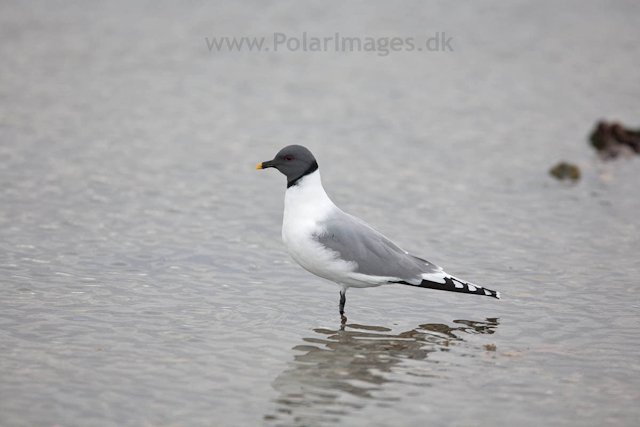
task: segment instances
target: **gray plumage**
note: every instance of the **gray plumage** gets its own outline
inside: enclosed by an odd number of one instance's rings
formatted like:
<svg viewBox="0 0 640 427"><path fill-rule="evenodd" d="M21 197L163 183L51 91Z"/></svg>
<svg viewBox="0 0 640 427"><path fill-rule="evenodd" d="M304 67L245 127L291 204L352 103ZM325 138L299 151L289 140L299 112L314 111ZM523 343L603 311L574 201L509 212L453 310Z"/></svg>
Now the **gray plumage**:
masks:
<svg viewBox="0 0 640 427"><path fill-rule="evenodd" d="M425 273L429 274L441 272L441 268L427 261L409 254L380 233L361 220L340 210L336 210L330 217L320 224L327 232L314 236L321 244L330 249L339 253L341 259L356 262L358 266L356 272L369 275L395 277L412 284L419 285L423 279L421 275Z"/></svg>

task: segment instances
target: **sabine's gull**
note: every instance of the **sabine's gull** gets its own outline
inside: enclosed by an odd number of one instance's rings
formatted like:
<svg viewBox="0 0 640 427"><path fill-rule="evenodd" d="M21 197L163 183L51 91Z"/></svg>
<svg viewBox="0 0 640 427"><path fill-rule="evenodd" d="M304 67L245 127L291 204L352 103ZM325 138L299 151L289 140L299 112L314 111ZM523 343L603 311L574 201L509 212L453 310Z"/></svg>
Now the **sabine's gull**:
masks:
<svg viewBox="0 0 640 427"><path fill-rule="evenodd" d="M363 221L339 209L330 199L323 188L316 158L308 149L299 145L291 145L284 148L271 160L260 163L255 169L275 168L287 177L287 189L285 194L282 233L282 239L291 257L303 268L316 275L336 283L340 286L339 312L343 317L347 288L374 287L387 284L399 284L500 298L500 293L457 278L448 274L440 267L428 261L409 254Z"/></svg>

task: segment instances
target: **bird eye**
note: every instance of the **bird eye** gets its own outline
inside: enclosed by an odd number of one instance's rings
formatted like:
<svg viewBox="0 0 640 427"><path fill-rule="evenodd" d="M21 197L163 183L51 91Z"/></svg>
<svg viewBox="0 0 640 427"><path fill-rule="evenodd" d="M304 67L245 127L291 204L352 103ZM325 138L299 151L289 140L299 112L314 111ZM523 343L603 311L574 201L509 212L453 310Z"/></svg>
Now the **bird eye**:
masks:
<svg viewBox="0 0 640 427"><path fill-rule="evenodd" d="M287 155L284 157L285 161L289 162L293 160L293 156L291 155Z"/></svg>

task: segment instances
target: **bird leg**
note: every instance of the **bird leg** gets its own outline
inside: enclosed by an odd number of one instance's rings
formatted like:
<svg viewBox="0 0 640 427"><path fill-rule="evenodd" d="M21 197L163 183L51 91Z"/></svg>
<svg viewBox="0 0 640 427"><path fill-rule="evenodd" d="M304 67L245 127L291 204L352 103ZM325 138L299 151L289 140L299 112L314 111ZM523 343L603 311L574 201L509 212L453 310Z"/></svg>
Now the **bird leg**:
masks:
<svg viewBox="0 0 640 427"><path fill-rule="evenodd" d="M340 291L340 296L339 311L341 316L344 316L344 309L346 301L346 290L342 289Z"/></svg>

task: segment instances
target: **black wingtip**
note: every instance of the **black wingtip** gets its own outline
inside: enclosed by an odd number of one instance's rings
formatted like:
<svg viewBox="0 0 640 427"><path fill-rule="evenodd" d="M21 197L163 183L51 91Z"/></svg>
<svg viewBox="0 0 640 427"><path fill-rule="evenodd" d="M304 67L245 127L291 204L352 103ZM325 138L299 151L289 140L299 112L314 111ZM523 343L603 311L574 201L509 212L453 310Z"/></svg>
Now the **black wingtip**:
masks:
<svg viewBox="0 0 640 427"><path fill-rule="evenodd" d="M448 276L443 279L446 283L435 282L427 280L422 280L422 282L418 284L414 284L404 281L396 282L398 283L406 285L439 290L485 296L492 297L500 300L501 298L499 292L488 289L451 276Z"/></svg>

